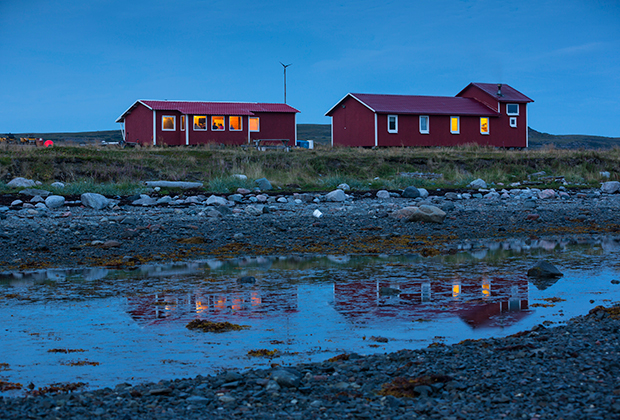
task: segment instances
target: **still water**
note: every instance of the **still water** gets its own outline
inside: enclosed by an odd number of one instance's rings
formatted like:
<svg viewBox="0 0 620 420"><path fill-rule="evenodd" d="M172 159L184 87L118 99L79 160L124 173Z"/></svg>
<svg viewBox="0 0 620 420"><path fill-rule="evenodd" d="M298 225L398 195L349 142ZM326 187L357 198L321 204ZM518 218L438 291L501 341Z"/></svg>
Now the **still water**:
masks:
<svg viewBox="0 0 620 420"><path fill-rule="evenodd" d="M598 306L620 301L620 259L620 237L586 237L565 239L513 240L489 243L464 243L452 254L427 259L418 255L394 256L257 257L142 266L132 271L98 268L0 273L0 380L45 386L55 383L85 382L92 388L211 374L226 370L320 361L345 352L364 354L421 348L437 342L449 344L469 339L509 335L541 323L556 325ZM195 319L230 322L250 327L244 330L221 333L206 333L186 329L187 323ZM556 265L565 276L549 281L528 280L527 269L543 258ZM248 350L278 350L272 357L250 357ZM253 276L257 282L245 285L237 280L244 276Z"/></svg>

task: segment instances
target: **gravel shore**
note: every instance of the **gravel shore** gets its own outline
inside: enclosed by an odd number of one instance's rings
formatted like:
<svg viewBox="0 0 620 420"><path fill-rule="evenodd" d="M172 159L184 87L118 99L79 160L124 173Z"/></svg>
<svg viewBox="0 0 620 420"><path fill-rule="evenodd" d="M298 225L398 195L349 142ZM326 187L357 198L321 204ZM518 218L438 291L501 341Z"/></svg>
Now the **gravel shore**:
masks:
<svg viewBox="0 0 620 420"><path fill-rule="evenodd" d="M76 419L211 418L230 417L260 419L352 418L527 419L537 418L590 419L620 418L619 308L597 309L551 329L542 325L506 338L469 341L450 346L437 344L421 350L405 350L392 354L364 356L348 353L326 362L260 370L226 372L216 376L173 380L147 384L124 384L94 391L52 392L20 398L0 398L0 417L10 419ZM505 197L469 198L466 192L433 191L428 198L405 199L394 194L381 200L373 193L353 194L343 202L328 202L323 195L248 194L224 205L207 205L207 196L190 199L191 195L175 198L176 205L132 205L136 198L120 197L102 211L82 206L78 197L68 198L64 206L52 209L13 203L17 197L4 196L0 201L0 271L26 270L50 267L100 266L129 267L152 261L190 260L194 258L270 254L389 254L420 253L424 255L452 252L455 243L474 239L619 232L620 194L603 194L598 190L558 193L552 198L539 198L539 192L525 189ZM425 204L436 206L448 213L443 223L404 222L391 216L397 209Z"/></svg>

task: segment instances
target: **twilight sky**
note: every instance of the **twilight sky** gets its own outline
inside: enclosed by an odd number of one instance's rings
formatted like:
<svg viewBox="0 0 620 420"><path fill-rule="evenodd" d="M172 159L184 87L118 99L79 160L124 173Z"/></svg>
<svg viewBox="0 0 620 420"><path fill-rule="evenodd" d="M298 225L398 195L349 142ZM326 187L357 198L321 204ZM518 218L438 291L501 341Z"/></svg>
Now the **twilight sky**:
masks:
<svg viewBox="0 0 620 420"><path fill-rule="evenodd" d="M298 123L331 123L323 114L348 92L454 96L470 82L507 83L536 101L528 106L530 128L553 134L587 134L620 137L620 0L523 0L508 2L489 0L356 0L239 1L159 0L0 0L0 133L70 132L118 129L116 120L136 99L272 102L283 102L283 69L279 62L292 63L287 72L287 103L300 110Z"/></svg>

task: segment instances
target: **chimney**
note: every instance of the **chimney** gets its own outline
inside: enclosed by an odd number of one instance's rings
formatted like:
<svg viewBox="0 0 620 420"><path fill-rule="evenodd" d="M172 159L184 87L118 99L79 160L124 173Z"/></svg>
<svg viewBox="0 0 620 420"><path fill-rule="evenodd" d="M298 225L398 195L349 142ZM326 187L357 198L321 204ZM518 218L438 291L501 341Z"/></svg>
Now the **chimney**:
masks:
<svg viewBox="0 0 620 420"><path fill-rule="evenodd" d="M502 84L498 84L497 86L498 86L497 96L498 96L502 97L503 95L501 91Z"/></svg>

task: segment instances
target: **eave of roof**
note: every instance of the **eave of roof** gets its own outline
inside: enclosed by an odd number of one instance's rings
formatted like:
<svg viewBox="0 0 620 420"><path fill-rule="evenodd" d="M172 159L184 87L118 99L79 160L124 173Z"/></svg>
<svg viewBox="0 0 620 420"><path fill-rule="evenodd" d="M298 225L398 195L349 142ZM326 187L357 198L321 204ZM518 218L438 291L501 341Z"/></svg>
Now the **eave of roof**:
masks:
<svg viewBox="0 0 620 420"><path fill-rule="evenodd" d="M298 110L286 104L276 103L258 103L236 102L214 102L192 101L172 101L150 100L138 100L119 117L115 122L122 122L128 114L130 114L135 107L141 104L151 110L164 111L174 111L189 115L243 115L250 116L257 112L290 113L298 113Z"/></svg>

